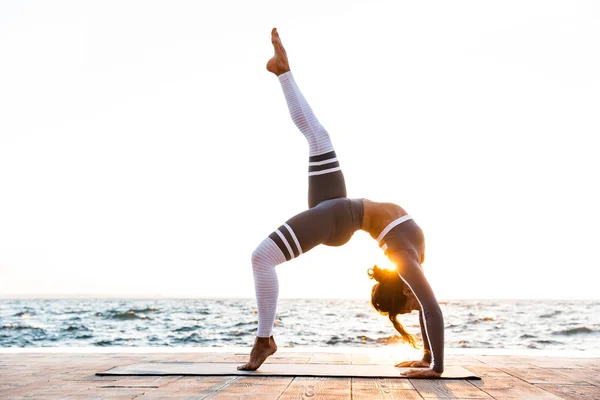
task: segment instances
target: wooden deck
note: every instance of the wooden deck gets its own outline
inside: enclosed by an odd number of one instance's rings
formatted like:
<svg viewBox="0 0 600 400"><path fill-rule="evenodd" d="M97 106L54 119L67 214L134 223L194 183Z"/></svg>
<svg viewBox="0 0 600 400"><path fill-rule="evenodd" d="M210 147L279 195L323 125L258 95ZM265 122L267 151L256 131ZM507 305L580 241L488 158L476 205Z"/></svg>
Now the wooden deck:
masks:
<svg viewBox="0 0 600 400"><path fill-rule="evenodd" d="M559 358L526 356L448 355L446 364L462 366L481 376L483 380L442 380L338 378L221 377L98 377L94 374L115 366L136 362L163 361L244 362L247 355L229 352L197 353L7 353L0 352L0 399L129 399L146 400L179 399L345 399L592 399L600 399L600 358ZM270 358L267 362L306 363L386 364L400 361L389 355L364 353L281 352Z"/></svg>

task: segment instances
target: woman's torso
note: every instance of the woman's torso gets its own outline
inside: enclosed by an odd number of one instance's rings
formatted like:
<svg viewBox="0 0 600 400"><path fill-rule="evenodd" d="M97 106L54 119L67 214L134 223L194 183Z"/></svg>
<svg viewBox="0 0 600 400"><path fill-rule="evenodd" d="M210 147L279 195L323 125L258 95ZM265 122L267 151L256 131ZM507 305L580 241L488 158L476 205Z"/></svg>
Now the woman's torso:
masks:
<svg viewBox="0 0 600 400"><path fill-rule="evenodd" d="M378 236L389 223L408 214L403 208L396 204L392 203L384 203L372 201L367 199L363 199L364 212L363 219L362 229L370 234L373 239L377 239Z"/></svg>

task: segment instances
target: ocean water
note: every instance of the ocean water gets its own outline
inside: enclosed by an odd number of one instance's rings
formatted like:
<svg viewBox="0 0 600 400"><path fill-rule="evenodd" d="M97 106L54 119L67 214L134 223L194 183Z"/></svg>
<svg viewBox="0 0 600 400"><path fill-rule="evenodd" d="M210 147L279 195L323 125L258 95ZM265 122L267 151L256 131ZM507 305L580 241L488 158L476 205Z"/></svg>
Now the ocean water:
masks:
<svg viewBox="0 0 600 400"><path fill-rule="evenodd" d="M251 346L256 332L257 320L255 299L209 299L178 300L159 299L137 300L99 299L65 299L29 300L0 300L0 347L154 347L210 347ZM455 300L440 303L444 314L446 347L454 348L573 350L600 351L600 301L506 300ZM274 334L280 347L376 347L398 344L399 340L388 319L377 314L366 300L302 300L280 299ZM417 312L400 317L407 330L420 336Z"/></svg>

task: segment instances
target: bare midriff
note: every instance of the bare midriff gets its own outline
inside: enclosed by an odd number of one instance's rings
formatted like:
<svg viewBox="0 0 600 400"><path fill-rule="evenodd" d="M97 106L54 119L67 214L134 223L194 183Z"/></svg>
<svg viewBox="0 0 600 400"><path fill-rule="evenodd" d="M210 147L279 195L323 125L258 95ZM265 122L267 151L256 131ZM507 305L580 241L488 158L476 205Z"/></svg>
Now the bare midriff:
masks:
<svg viewBox="0 0 600 400"><path fill-rule="evenodd" d="M387 203L375 202L367 199L363 199L364 211L362 229L370 234L373 239L377 239L378 236L389 223L407 214L407 213L403 208L396 204L392 203Z"/></svg>

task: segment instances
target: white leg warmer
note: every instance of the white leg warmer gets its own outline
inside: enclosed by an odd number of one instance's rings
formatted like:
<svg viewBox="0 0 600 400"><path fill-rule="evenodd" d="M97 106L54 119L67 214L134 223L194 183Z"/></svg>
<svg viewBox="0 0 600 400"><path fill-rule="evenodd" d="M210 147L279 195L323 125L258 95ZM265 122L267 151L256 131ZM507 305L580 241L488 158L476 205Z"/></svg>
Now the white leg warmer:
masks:
<svg viewBox="0 0 600 400"><path fill-rule="evenodd" d="M285 256L273 240L267 237L254 251L251 258L253 270L256 296L258 309L258 337L270 337L275 319L279 291L278 278L275 270L275 266L286 261Z"/></svg>
<svg viewBox="0 0 600 400"><path fill-rule="evenodd" d="M333 147L329 136L327 132L317 119L309 105L296 84L291 70L278 76L280 82L282 87L289 111L293 121L298 128L305 136L309 144L309 156L314 156L324 154L333 151Z"/></svg>

